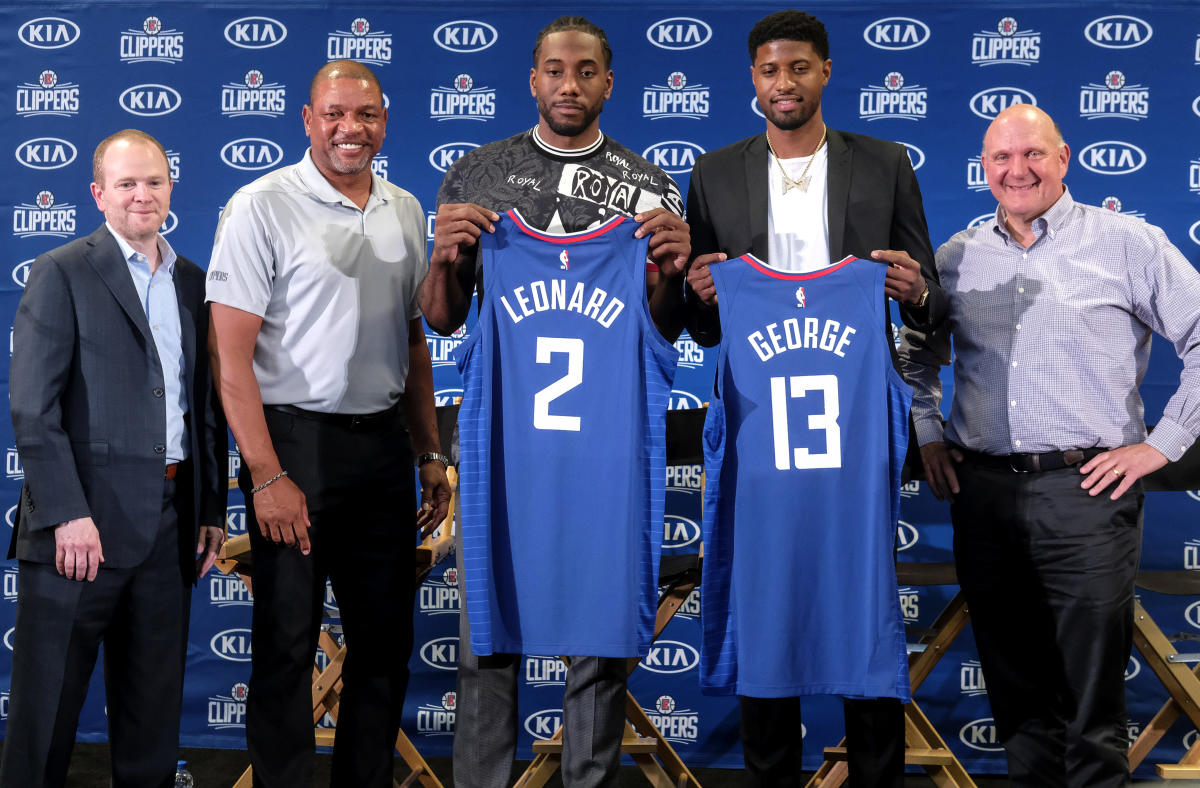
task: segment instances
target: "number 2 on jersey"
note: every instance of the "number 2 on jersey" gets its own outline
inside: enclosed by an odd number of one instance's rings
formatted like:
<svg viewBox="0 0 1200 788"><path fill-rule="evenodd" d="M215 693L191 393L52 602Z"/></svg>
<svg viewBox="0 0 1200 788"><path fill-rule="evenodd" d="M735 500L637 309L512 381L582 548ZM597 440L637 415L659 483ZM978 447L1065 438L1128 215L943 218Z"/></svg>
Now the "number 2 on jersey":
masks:
<svg viewBox="0 0 1200 788"><path fill-rule="evenodd" d="M550 364L552 355L565 353L567 357L567 371L565 375L534 394L533 424L536 429L547 430L580 431L580 417L550 414L550 405L552 401L579 385L582 381L584 341L578 338L543 337L538 336L536 344L536 364Z"/></svg>
<svg viewBox="0 0 1200 788"><path fill-rule="evenodd" d="M830 468L840 468L842 464L840 430L837 419L840 414L838 391L838 378L834 375L807 375L809 376L770 377L771 405L775 466L780 470ZM808 426L810 430L821 430L825 432L826 452L812 453L805 447L790 447L788 419L788 399L793 398L803 398L808 391L820 391L823 395L823 412L808 415Z"/></svg>

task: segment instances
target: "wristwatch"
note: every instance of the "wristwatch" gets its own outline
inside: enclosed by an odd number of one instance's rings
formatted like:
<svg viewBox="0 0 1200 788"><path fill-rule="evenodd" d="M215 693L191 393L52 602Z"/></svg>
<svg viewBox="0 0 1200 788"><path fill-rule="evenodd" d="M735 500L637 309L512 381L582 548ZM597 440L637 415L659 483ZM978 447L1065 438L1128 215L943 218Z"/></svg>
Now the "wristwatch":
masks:
<svg viewBox="0 0 1200 788"><path fill-rule="evenodd" d="M417 466L419 467L431 461L437 461L443 464L444 467L448 467L450 463L449 458L443 454L435 452L427 452L420 454L417 458Z"/></svg>
<svg viewBox="0 0 1200 788"><path fill-rule="evenodd" d="M930 294L930 289L927 283L924 289L918 299L913 306L919 309L925 307Z"/></svg>

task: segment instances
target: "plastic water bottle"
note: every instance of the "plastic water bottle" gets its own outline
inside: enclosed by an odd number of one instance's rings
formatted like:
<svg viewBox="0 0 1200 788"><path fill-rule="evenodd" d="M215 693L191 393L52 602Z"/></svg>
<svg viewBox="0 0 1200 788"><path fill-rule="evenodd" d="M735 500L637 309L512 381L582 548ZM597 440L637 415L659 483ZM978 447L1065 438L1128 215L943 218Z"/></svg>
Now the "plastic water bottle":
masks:
<svg viewBox="0 0 1200 788"><path fill-rule="evenodd" d="M177 763L177 770L174 784L175 788L194 788L195 784L193 776L187 769L187 762L180 759Z"/></svg>

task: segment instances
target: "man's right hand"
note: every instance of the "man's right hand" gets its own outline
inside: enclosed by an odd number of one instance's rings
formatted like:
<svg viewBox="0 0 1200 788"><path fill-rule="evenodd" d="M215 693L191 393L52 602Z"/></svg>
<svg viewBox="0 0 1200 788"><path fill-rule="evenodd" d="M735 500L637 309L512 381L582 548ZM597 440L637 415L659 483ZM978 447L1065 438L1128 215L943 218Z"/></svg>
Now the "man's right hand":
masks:
<svg viewBox="0 0 1200 788"><path fill-rule="evenodd" d="M717 298L715 286L709 267L710 263L721 262L728 258L724 253L711 253L695 257L687 271L687 283L705 305L710 306L717 306Z"/></svg>
<svg viewBox="0 0 1200 788"><path fill-rule="evenodd" d="M957 448L949 448L944 442L932 442L919 447L925 471L926 479L931 491L938 500L952 499L960 490L954 466L963 461L963 455Z"/></svg>
<svg viewBox="0 0 1200 788"><path fill-rule="evenodd" d="M253 495L253 504L260 531L264 537L277 544L283 543L289 546L299 546L301 552L306 555L311 551L309 536L310 525L305 494L285 475Z"/></svg>
<svg viewBox="0 0 1200 788"><path fill-rule="evenodd" d="M55 561L57 571L68 579L93 581L97 575L99 566L104 560L98 531L91 516L64 522L55 527L56 557Z"/></svg>
<svg viewBox="0 0 1200 788"><path fill-rule="evenodd" d="M476 246L483 231L494 232L494 223L500 219L498 214L473 203L447 203L439 206L435 219L433 249L431 257L431 264L457 263L461 260L466 250Z"/></svg>

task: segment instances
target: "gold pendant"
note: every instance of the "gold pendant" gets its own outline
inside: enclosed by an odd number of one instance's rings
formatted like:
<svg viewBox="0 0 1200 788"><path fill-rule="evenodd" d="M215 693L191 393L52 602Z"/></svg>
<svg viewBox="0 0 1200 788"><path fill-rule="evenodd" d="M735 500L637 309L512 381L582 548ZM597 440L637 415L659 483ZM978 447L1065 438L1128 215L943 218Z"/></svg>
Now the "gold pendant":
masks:
<svg viewBox="0 0 1200 788"><path fill-rule="evenodd" d="M810 176L803 176L798 179L793 179L785 175L783 179L783 186L782 193L787 194L790 189L794 187L799 189L802 192L806 193L810 182Z"/></svg>

